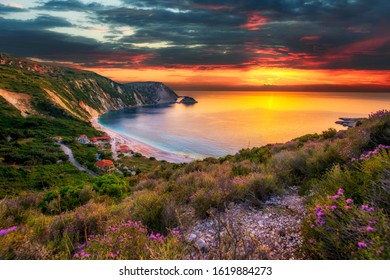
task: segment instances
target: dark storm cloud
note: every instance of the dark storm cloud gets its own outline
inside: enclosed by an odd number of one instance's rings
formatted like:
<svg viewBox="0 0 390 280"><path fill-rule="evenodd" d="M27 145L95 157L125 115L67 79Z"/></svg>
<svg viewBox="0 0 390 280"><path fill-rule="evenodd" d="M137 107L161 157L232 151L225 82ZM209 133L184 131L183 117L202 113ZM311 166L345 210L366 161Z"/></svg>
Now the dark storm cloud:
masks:
<svg viewBox="0 0 390 280"><path fill-rule="evenodd" d="M5 19L0 17L1 30L2 32L14 30L38 30L47 28L60 27L69 27L73 25L64 18L45 15L39 15L38 17L32 20L15 20Z"/></svg>
<svg viewBox="0 0 390 280"><path fill-rule="evenodd" d="M103 21L114 23L127 24L132 26L145 27L154 25L167 26L174 29L178 27L178 25L183 25L195 28L205 26L209 26L230 27L245 23L246 17L232 14L231 15L216 11L217 12L212 12L200 10L195 10L188 12L174 12L162 9L155 9L151 10L147 9L127 8L118 8L114 9L101 11L97 12Z"/></svg>
<svg viewBox="0 0 390 280"><path fill-rule="evenodd" d="M117 45L108 43L104 44L92 39L79 36L73 36L48 30L46 29L57 27L72 27L73 25L65 19L46 15L41 15L33 20L15 20L0 18L0 50L13 55L23 57L34 57L48 60L72 62L87 67L99 67L117 65L125 67L134 66L134 59L143 56L147 57L151 55L141 50L128 48L123 48Z"/></svg>
<svg viewBox="0 0 390 280"><path fill-rule="evenodd" d="M35 35L43 41L46 35L48 43L59 47L58 59L69 53L76 57L78 51L85 53L88 48L93 53L81 60L76 58L76 62L91 66L99 66L122 65L122 67L132 67L132 63L160 67L221 67L242 68L255 65L262 66L277 66L303 68L323 68L390 69L389 57L390 43L389 18L390 0L249 0L245 1L227 0L186 0L180 1L158 0L122 0L123 7L105 6L96 2L85 3L77 0L65 1L52 0L43 2L36 8L41 12L60 11L87 11L90 15L88 20L109 26L113 31L104 38L110 43L46 31L50 27L72 26L67 20L42 15L33 21L9 21L0 24L1 40L10 40L16 43L18 39L32 46L28 53L43 53L48 48L34 40ZM128 27L135 30L135 34L117 37L119 27ZM13 49L4 43L0 43L0 49ZM155 44L164 42L164 48ZM29 34L23 34L27 30L34 30ZM56 51L48 50L54 57ZM13 33L9 31L13 28L18 30ZM144 44L153 44L147 49ZM67 51L64 46L74 49Z"/></svg>
<svg viewBox="0 0 390 280"><path fill-rule="evenodd" d="M23 20L13 20L0 18L0 24L1 28L0 37L0 50L9 53L20 56L31 56L54 59L57 58L65 60L72 56L76 57L81 55L95 52L99 49L99 45L94 40L81 37L70 36L59 33L46 30L46 28L61 27L69 27L73 25L62 18L47 16L42 15L33 20L21 21Z"/></svg>
<svg viewBox="0 0 390 280"><path fill-rule="evenodd" d="M35 9L39 10L60 11L92 11L103 8L104 6L96 2L94 2L86 4L80 1L76 0L52 0L50 1L44 2L40 5L34 8Z"/></svg>

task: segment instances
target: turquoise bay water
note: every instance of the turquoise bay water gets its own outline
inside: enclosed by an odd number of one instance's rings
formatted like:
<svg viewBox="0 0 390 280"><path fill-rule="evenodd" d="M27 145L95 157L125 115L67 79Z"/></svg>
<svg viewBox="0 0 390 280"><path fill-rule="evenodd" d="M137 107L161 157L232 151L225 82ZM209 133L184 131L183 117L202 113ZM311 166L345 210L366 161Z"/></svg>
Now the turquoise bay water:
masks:
<svg viewBox="0 0 390 280"><path fill-rule="evenodd" d="M224 156L228 154L234 154L242 148L260 146L269 143L285 142L308 133L320 133L328 128L346 129L334 123L340 117L366 117L369 113L382 109L390 109L390 94L384 93L322 93L308 92L302 93L268 92L188 92L181 91L178 95L188 95L193 97L199 102L194 105L174 104L140 107L110 112L99 118L101 124L115 131L161 150L176 154L186 155L193 158L203 158L209 156Z"/></svg>

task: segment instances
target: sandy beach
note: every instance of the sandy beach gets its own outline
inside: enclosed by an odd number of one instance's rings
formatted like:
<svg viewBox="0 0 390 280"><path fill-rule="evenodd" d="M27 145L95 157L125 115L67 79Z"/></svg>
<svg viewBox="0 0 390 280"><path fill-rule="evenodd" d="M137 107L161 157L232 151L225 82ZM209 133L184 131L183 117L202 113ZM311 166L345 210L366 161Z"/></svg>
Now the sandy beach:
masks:
<svg viewBox="0 0 390 280"><path fill-rule="evenodd" d="M147 157L154 157L159 160L165 160L169 162L176 163L189 162L195 159L188 156L171 153L164 151L141 142L128 136L121 134L106 127L99 123L98 117L90 118L90 121L94 128L104 132L111 137L111 142L110 142L113 154L113 157L116 161L117 157L116 149L121 145L126 145L130 147L134 152L138 152Z"/></svg>

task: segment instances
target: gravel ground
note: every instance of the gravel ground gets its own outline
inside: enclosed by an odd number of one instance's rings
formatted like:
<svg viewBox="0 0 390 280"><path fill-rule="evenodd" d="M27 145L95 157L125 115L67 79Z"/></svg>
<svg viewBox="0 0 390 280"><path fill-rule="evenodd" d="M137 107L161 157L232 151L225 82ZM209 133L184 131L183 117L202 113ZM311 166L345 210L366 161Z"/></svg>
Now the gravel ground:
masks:
<svg viewBox="0 0 390 280"><path fill-rule="evenodd" d="M302 239L300 227L301 222L305 214L305 208L303 198L297 194L297 188L291 187L287 193L281 196L275 196L265 202L261 208L255 207L248 203L237 204L233 205L223 213L216 213L210 217L197 223L187 231L186 237L187 241L193 243L194 247L195 255L202 254L201 258L210 258L215 259L224 258L222 251L230 251L229 256L232 256L232 251L237 251L234 255L237 259L244 258L258 258L279 259L283 260L290 259L298 259L297 252L302 243ZM251 255L249 251L255 247L260 249L266 253L262 256ZM226 238L231 241L226 242Z"/></svg>

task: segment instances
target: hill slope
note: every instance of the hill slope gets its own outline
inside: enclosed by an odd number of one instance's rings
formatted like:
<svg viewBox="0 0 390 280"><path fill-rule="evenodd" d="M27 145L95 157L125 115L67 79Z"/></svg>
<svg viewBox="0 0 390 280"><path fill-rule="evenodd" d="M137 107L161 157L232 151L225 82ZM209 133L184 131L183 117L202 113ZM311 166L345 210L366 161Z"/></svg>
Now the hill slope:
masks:
<svg viewBox="0 0 390 280"><path fill-rule="evenodd" d="M63 111L80 119L85 120L111 110L117 110L132 106L175 102L178 97L175 92L160 82L142 82L122 84L116 82L92 72L40 63L30 60L12 57L6 54L0 53L0 95L20 111L21 115L25 117L30 114L47 113L47 108L54 106Z"/></svg>

